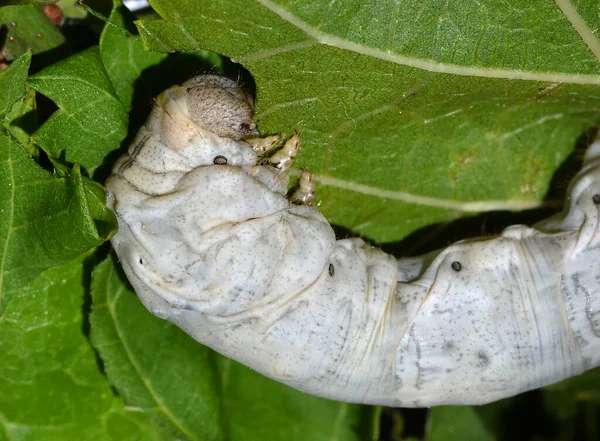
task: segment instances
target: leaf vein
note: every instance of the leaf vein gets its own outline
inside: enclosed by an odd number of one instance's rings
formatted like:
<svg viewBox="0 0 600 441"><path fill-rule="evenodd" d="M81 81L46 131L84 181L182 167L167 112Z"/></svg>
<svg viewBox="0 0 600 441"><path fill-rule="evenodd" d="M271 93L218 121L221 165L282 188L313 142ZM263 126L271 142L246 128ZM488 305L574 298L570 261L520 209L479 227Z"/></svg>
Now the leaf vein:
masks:
<svg viewBox="0 0 600 441"><path fill-rule="evenodd" d="M532 209L543 207L556 206L555 201L523 200L508 199L504 200L458 201L447 200L400 191L383 189L340 179L324 175L315 175L315 181L322 185L328 186L386 199L396 200L411 204L442 208L463 212L476 212L505 210L512 211Z"/></svg>
<svg viewBox="0 0 600 441"><path fill-rule="evenodd" d="M283 53L291 52L297 50L312 46L319 42L313 39L310 39L299 43L283 46L266 51L247 55L239 57L232 59L233 62L240 63L262 59L277 55Z"/></svg>
<svg viewBox="0 0 600 441"><path fill-rule="evenodd" d="M338 37L323 33L297 17L285 9L269 0L255 0L284 20L301 30L322 44L346 50L390 62L429 71L464 76L469 76L489 78L497 78L517 80L555 82L578 84L587 84L600 85L600 75L586 75L508 70L500 68L474 67L443 63L406 56L348 41Z"/></svg>
<svg viewBox="0 0 600 441"><path fill-rule="evenodd" d="M570 22L574 29L582 39L596 58L596 59L600 60L600 42L586 23L578 13L573 4L568 0L555 0L555 2L569 22Z"/></svg>

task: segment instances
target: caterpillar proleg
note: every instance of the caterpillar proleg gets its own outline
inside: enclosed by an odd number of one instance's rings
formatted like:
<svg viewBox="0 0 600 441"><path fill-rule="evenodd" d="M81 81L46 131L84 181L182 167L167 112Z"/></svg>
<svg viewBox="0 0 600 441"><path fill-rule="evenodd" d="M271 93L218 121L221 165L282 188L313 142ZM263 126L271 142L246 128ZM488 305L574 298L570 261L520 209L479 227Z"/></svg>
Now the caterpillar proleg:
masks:
<svg viewBox="0 0 600 441"><path fill-rule="evenodd" d="M563 212L531 227L515 224L497 237L465 240L423 257L398 260L359 239L337 240L331 227L317 209L303 203L313 199L310 175L304 174L295 205L286 198L289 167L297 151L298 135L294 135L269 163L257 157L277 142L277 138L248 138L253 129L251 100L234 81L208 74L170 88L158 97L153 111L125 155L118 160L107 183L110 207L116 212L120 229L111 241L129 280L146 309L182 328L196 340L272 378L309 393L343 401L409 407L490 402L570 377L600 364L600 141L588 148L582 171L572 180Z"/></svg>

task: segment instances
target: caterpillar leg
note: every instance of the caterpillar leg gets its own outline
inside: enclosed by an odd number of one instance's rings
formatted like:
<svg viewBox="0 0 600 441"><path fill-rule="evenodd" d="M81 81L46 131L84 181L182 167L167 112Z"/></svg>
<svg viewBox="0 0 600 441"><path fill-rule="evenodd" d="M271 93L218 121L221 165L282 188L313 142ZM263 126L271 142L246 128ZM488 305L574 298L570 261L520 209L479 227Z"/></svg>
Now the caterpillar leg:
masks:
<svg viewBox="0 0 600 441"><path fill-rule="evenodd" d="M277 152L271 157L269 158L269 162L278 169L280 174L284 173L292 166L295 159L298 153L300 144L300 136L298 132L295 132L294 135L287 140L281 150Z"/></svg>
<svg viewBox="0 0 600 441"><path fill-rule="evenodd" d="M314 179L314 175L307 170L303 169L299 178L299 187L293 194L290 198L291 202L299 204L310 205L314 202L316 185Z"/></svg>
<svg viewBox="0 0 600 441"><path fill-rule="evenodd" d="M273 191L285 195L287 192L289 181L289 170L293 164L296 156L299 150L300 142L300 135L296 131L285 143L282 148L270 157L259 161L259 164L250 170L250 174L255 178L267 185ZM314 197L314 188L308 185L312 179L310 173L306 172L308 176L300 177L300 182L301 188L296 191L292 197L292 202L310 205ZM281 138L281 135L275 135L262 138L246 138L245 140L257 154L265 154L276 146Z"/></svg>
<svg viewBox="0 0 600 441"><path fill-rule="evenodd" d="M270 135L272 136L261 137L249 137L244 139L252 148L256 153L259 156L263 155L268 152L275 148L280 141L282 137L281 135Z"/></svg>

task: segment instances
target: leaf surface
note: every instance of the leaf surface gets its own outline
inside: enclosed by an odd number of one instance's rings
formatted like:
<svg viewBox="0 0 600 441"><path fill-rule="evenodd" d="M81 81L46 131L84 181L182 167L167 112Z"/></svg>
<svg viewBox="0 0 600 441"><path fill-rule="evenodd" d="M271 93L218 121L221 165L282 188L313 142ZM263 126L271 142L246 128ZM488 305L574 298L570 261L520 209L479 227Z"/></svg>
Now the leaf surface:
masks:
<svg viewBox="0 0 600 441"><path fill-rule="evenodd" d="M90 172L103 163L106 155L119 147L127 132L127 111L117 96L105 70L97 47L93 47L52 65L29 78L28 84L38 92L53 100L60 108L33 134L33 141L55 158L60 158L72 163L79 163Z"/></svg>
<svg viewBox="0 0 600 441"><path fill-rule="evenodd" d="M105 26L100 41L100 55L107 73L119 98L127 109L132 105L135 84L145 69L159 63L167 57L163 53L143 51L142 42L138 36L130 34L128 30L129 26L129 13L121 2L116 2L109 19L113 26Z"/></svg>
<svg viewBox="0 0 600 441"><path fill-rule="evenodd" d="M428 417L428 422L426 430L426 437L427 441L451 441L455 440L468 441L491 441L495 439L494 435L484 425L475 408L466 406L440 406L430 410Z"/></svg>
<svg viewBox="0 0 600 441"><path fill-rule="evenodd" d="M46 269L71 260L86 251L104 242L116 227L114 215L106 209L104 192L99 189L97 184L83 178L78 167L60 177L54 176L41 168L30 158L27 149L2 129L0 130L0 319L14 291L19 289ZM6 112L10 101L16 100L25 95L25 82L30 56L26 54L0 74L0 89L4 91L5 103L2 107Z"/></svg>
<svg viewBox="0 0 600 441"><path fill-rule="evenodd" d="M135 409L126 409L120 399L114 396L108 383L99 371L92 348L82 333L82 306L84 294L84 257L46 271L16 292L0 323L0 391L0 440L15 441L87 440L108 441L124 440L155 441L172 439L145 414Z"/></svg>
<svg viewBox="0 0 600 441"><path fill-rule="evenodd" d="M27 53L18 59L7 69L0 73L0 82L4 87L3 92L0 96L0 118L5 121L14 104L26 95L26 79L31 59L31 54Z"/></svg>

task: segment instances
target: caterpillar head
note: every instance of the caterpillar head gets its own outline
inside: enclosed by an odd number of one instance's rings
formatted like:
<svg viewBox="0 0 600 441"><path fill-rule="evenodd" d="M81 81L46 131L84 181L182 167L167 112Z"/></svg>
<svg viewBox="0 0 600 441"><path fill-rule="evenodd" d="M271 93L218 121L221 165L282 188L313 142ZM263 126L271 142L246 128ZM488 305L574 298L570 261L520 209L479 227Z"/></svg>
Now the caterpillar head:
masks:
<svg viewBox="0 0 600 441"><path fill-rule="evenodd" d="M185 82L182 86L186 90L190 119L205 129L219 136L236 140L241 140L254 128L253 117L253 97L247 93L234 81L225 77L213 75L196 76Z"/></svg>
<svg viewBox="0 0 600 441"><path fill-rule="evenodd" d="M162 93L156 100L157 107L162 110L160 127L164 141L170 148L177 150L189 144L191 139L199 134L208 138L212 136L239 141L251 133L255 126L252 120L253 114L253 98L240 87L238 83L228 78L214 75L202 75L190 79L182 84L174 86Z"/></svg>

